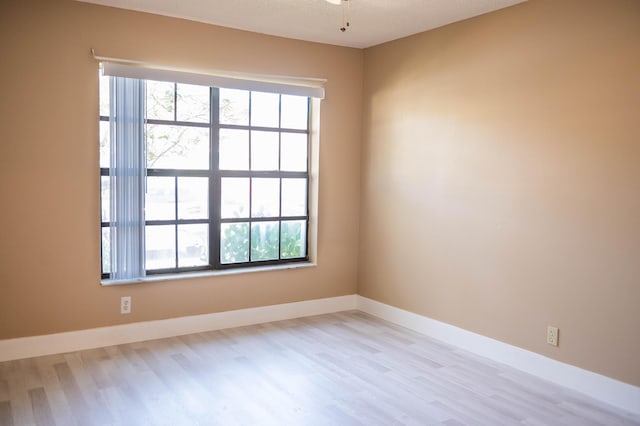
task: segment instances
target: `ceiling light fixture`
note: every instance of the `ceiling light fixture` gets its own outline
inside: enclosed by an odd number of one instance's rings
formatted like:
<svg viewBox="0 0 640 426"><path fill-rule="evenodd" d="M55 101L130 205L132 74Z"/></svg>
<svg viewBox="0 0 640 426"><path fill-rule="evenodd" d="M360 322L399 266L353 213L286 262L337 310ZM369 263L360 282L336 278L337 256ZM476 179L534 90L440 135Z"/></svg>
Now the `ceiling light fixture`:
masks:
<svg viewBox="0 0 640 426"><path fill-rule="evenodd" d="M340 32L344 32L349 28L350 24L349 14L350 12L350 4L351 0L324 0L334 5L342 5L342 25L340 28Z"/></svg>

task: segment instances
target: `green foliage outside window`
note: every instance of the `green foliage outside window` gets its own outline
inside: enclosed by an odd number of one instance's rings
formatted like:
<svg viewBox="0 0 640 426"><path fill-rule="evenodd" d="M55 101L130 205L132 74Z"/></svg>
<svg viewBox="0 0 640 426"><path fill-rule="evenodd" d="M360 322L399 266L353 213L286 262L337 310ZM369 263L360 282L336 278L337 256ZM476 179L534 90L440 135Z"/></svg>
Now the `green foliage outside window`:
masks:
<svg viewBox="0 0 640 426"><path fill-rule="evenodd" d="M295 258L304 256L304 242L306 237L303 233L304 229L303 221L288 222L284 221L282 225L281 233L277 222L257 222L251 228L251 261L278 259L278 245L280 242L281 258L286 259ZM249 225L244 223L223 224L221 239L221 257L222 263L236 263L249 261ZM280 233L283 238L280 240Z"/></svg>

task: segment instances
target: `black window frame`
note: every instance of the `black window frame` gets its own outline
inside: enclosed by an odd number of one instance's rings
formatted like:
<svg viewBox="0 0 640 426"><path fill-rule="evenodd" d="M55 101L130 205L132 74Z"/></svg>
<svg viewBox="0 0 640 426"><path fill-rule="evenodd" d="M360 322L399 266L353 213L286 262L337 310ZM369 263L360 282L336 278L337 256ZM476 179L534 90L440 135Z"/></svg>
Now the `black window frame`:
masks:
<svg viewBox="0 0 640 426"><path fill-rule="evenodd" d="M220 123L220 88L209 86L209 98L210 114L209 123L177 121L176 116L177 96L174 96L174 120L149 119L145 117L145 125L150 124L205 128L209 129L209 169L168 169L146 168L146 177L159 176L174 178L175 214L174 219L166 220L145 220L145 227L149 225L175 225L175 268L145 269L146 276L247 268L305 262L309 262L309 235L310 231L309 210L310 191L311 113L311 98L307 96L307 118L306 129L281 128L282 116L282 96L287 94L279 94L278 127L251 126L251 100L255 91L246 90L249 94L249 114L248 125L224 124ZM280 171L280 163L278 170L268 171L251 170L251 139L252 131L278 132L278 157L280 162L282 145L280 140L283 133L305 134L307 141L306 172ZM183 267L179 267L178 258L179 254L177 226L183 224L209 224L209 261L207 265ZM208 219L179 219L178 213L177 183L179 177L207 177L209 186ZM249 135L249 170L223 170L219 168L219 132L224 129L247 130ZM224 177L234 177L249 178L250 191L249 202L249 218L221 218L221 182ZM249 223L248 262L221 263L221 225L227 223ZM253 178L278 178L280 183L279 215L267 217L251 217L252 188ZM278 243L278 258L267 260L251 260L252 239L251 225L255 223L278 221L279 236ZM282 178L303 178L306 182L306 210L304 215L294 216L282 216ZM304 256L283 259L281 255L282 239L282 221L305 221ZM101 260L101 277L104 281L110 279L110 273L103 270L104 264ZM109 177L109 167L100 167L100 177ZM101 220L101 239L103 229L110 227L110 222ZM99 121L109 123L109 116L99 115ZM176 92L178 82L173 82ZM104 255L101 244L101 259Z"/></svg>

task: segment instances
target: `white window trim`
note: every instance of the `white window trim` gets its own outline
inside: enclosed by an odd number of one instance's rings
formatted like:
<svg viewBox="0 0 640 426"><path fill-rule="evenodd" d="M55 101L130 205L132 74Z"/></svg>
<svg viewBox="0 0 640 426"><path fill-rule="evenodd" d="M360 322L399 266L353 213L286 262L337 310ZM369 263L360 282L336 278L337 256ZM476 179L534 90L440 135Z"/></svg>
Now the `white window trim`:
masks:
<svg viewBox="0 0 640 426"><path fill-rule="evenodd" d="M133 280L119 280L101 279L102 286L125 284L130 284L208 276L219 276L266 271L273 271L318 266L318 212L320 133L320 101L324 99L326 79L273 76L213 70L207 70L203 73L168 67L163 70L161 66L143 62L97 56L93 53L95 59L100 61L101 67L107 66L114 75L153 80L162 80L220 87L220 85L228 87L230 83L238 84L234 88L246 90L272 92L310 97L309 156L308 232L307 249L308 262L304 262L278 265L261 266L222 270L209 270L200 272L159 275ZM115 70L123 73L135 72L140 74L119 74ZM158 72L166 71L161 79ZM201 79L201 80L188 80L188 78ZM208 77L216 80L203 80Z"/></svg>

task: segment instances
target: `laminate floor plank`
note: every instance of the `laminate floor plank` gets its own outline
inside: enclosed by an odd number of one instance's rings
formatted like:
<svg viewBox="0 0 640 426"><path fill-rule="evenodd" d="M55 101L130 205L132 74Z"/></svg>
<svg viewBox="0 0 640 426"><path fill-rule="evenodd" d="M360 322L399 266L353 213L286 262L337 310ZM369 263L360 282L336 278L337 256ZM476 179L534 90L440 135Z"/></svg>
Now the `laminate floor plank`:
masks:
<svg viewBox="0 0 640 426"><path fill-rule="evenodd" d="M32 371L27 367L24 372L21 369L22 366L26 366L30 363L24 362L27 360L16 360L10 361L11 366L8 370L8 374L7 381L8 385L11 411L14 419L23 419L27 422L34 423L33 412L31 406L31 402L28 395L27 382L32 374ZM14 421L15 424L20 425L20 422Z"/></svg>
<svg viewBox="0 0 640 426"><path fill-rule="evenodd" d="M39 426L48 426L55 425L55 421L45 391L43 387L30 389L29 393L35 424Z"/></svg>
<svg viewBox="0 0 640 426"><path fill-rule="evenodd" d="M90 394L83 394L77 383L76 379L73 374L67 363L58 363L53 366L68 404L71 408L74 418L78 424L100 424L98 417L94 416L87 401L91 396Z"/></svg>
<svg viewBox="0 0 640 426"><path fill-rule="evenodd" d="M64 392L58 379L56 371L53 367L56 363L61 361L64 357L57 355L53 355L34 358L43 383L43 386L55 424L72 426L76 425L73 413L64 395Z"/></svg>
<svg viewBox="0 0 640 426"><path fill-rule="evenodd" d="M153 413L149 410L149 402L140 393L138 388L130 385L130 380L137 381L136 372L123 356L117 356L117 352L109 352L109 358L103 360L103 369L106 376L106 380L111 384L108 394L109 407L117 412L116 419L116 424L127 421L133 424L139 424L144 425L157 423L161 418L154 419ZM144 389L142 386L140 390Z"/></svg>
<svg viewBox="0 0 640 426"><path fill-rule="evenodd" d="M640 425L640 418L575 392L358 311L336 313L67 353L0 363L0 425L86 426L277 425L323 426L328 425L445 425L449 426L572 425Z"/></svg>

